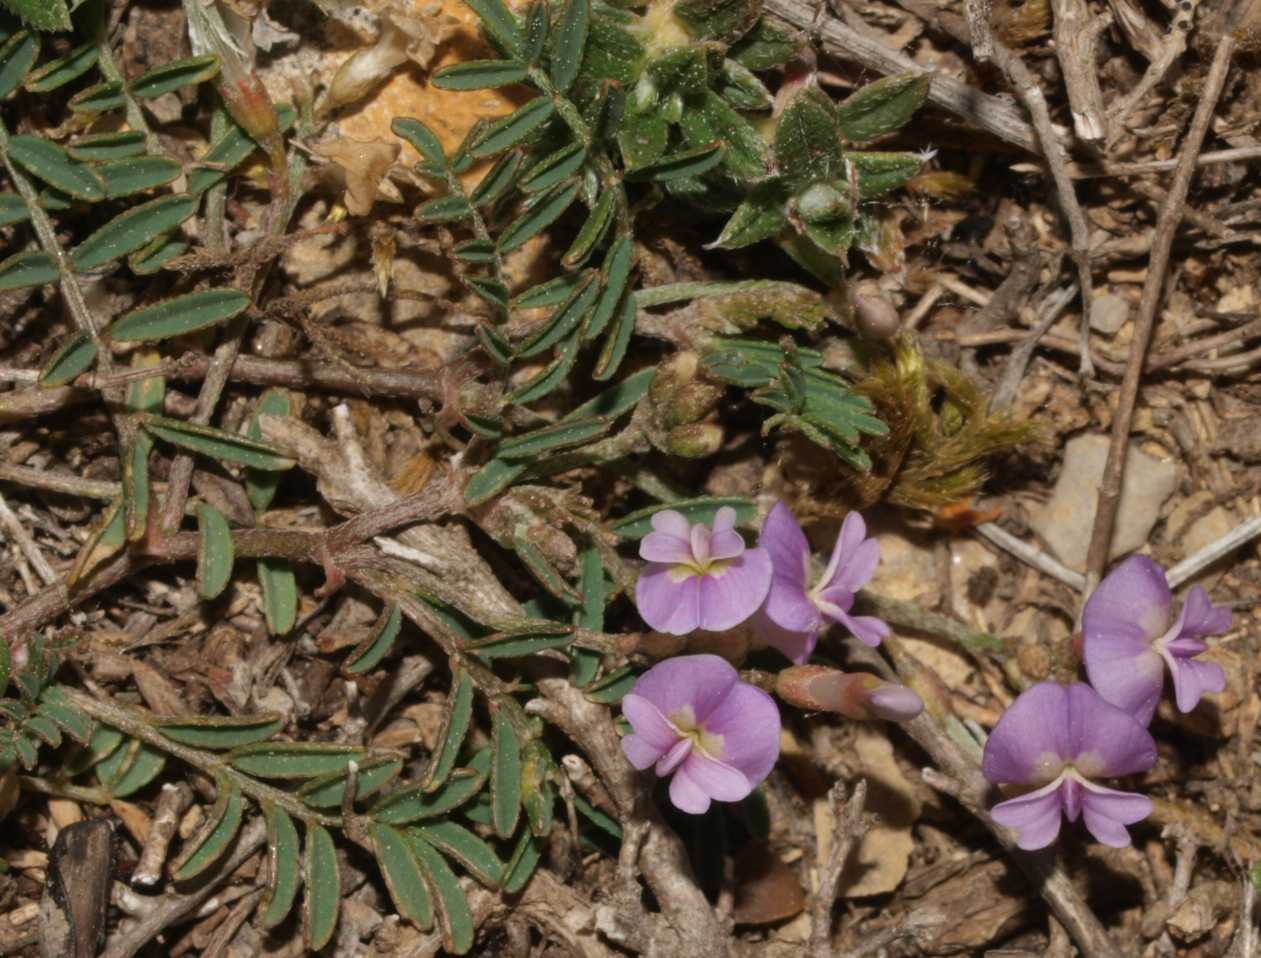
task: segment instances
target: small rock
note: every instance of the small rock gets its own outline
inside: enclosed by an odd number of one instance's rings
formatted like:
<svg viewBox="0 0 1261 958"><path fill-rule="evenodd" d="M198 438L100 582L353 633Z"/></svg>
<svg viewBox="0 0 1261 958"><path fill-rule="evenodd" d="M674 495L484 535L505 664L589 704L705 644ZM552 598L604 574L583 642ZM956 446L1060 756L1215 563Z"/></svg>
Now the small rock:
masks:
<svg viewBox="0 0 1261 958"><path fill-rule="evenodd" d="M1084 570L1097 504L1097 496L1107 457L1109 438L1103 435L1085 434L1074 438L1066 444L1064 463L1049 502L1033 514L1030 525L1061 562L1074 569ZM1132 446L1127 455L1119 507L1112 539L1110 559L1139 549L1147 541L1163 505L1177 487L1179 471L1176 462L1157 459Z"/></svg>
<svg viewBox="0 0 1261 958"><path fill-rule="evenodd" d="M1125 298L1113 293L1104 293L1094 297L1090 312L1090 325L1093 330L1110 336L1118 332L1127 320L1130 312L1130 304Z"/></svg>
<svg viewBox="0 0 1261 958"><path fill-rule="evenodd" d="M1233 516L1225 509L1217 506L1191 524L1183 540L1184 554L1188 556L1211 544L1229 533L1236 527L1237 523Z"/></svg>

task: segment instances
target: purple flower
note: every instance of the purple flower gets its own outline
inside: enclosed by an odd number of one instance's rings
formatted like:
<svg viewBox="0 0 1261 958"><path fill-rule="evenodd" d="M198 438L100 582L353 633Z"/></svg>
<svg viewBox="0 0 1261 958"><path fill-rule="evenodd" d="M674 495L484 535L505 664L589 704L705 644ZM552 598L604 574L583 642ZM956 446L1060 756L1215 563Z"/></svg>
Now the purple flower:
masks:
<svg viewBox="0 0 1261 958"><path fill-rule="evenodd" d="M1194 660L1207 647L1201 636L1225 633L1231 626L1231 611L1211 604L1203 588L1192 587L1178 615L1170 622L1172 597L1164 571L1148 557L1136 555L1125 560L1101 582L1085 604L1082 617L1084 663L1090 682L1105 700L1133 714L1143 725L1149 724L1161 696L1165 666L1172 676L1177 707L1184 713L1193 710L1205 692L1221 692L1225 687L1225 674L1218 664Z"/></svg>
<svg viewBox="0 0 1261 958"><path fill-rule="evenodd" d="M680 810L698 815L708 810L711 800L736 801L745 798L769 773L779 754L780 717L773 699L766 692L739 680L737 671L725 660L715 655L690 655L662 661L643 674L622 701L623 712L634 731L622 739L622 747L630 763L640 770L653 766L659 776L673 775L669 790L671 800Z"/></svg>
<svg viewBox="0 0 1261 958"><path fill-rule="evenodd" d="M743 538L734 529L736 513L730 506L718 509L711 528L701 523L692 524L678 511L665 510L652 515L652 531L640 543L640 556L650 563L637 581L636 604L646 624L658 631L681 636L697 629L722 632L746 620L761 604L770 588L771 562L765 548L746 549Z"/></svg>
<svg viewBox="0 0 1261 958"><path fill-rule="evenodd" d="M828 620L840 623L865 644L875 647L889 632L888 624L875 617L849 615L856 592L869 582L880 559L879 543L866 537L865 522L860 514L852 511L846 516L827 567L816 584L808 586L809 544L800 526L786 505L779 501L769 512L763 528L761 542L770 556L774 571L769 594L757 621L758 631L764 641L778 649L795 663L802 664L809 658Z"/></svg>
<svg viewBox="0 0 1261 958"><path fill-rule="evenodd" d="M1131 714L1103 700L1095 690L1081 682L1068 686L1044 681L1028 689L1013 702L997 723L985 746L982 768L987 779L993 783L1035 786L1032 791L994 806L990 815L997 823L1017 830L1017 844L1024 849L1040 849L1052 843L1058 835L1062 813L1072 822L1083 816L1086 827L1098 841L1115 848L1131 844L1126 826L1142 820L1152 811L1151 801L1143 795L1106 788L1095 783L1096 779L1128 775L1148 770L1156 760L1156 746L1150 734Z"/></svg>

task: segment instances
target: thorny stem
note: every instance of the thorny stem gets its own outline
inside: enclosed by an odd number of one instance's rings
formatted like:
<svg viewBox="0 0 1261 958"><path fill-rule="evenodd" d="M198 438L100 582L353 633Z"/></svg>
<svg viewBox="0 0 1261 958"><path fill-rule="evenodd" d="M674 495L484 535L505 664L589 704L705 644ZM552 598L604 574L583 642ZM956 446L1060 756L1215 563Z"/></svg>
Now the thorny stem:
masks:
<svg viewBox="0 0 1261 958"><path fill-rule="evenodd" d="M1086 593L1091 592L1101 579L1109 555L1114 525L1118 510L1127 448L1145 363L1146 353L1151 340L1175 236L1182 218L1198 155L1210 125L1229 70L1236 44L1231 30L1226 30L1219 41L1165 201L1160 211L1132 336L1130 356L1121 385L1105 469L1099 488L1096 513L1087 556Z"/></svg>

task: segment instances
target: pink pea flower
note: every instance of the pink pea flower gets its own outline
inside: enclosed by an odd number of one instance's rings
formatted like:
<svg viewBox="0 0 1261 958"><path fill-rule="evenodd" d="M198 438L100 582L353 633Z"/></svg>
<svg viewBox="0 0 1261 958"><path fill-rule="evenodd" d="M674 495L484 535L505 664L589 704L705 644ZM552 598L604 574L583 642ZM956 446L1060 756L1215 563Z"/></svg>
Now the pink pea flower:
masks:
<svg viewBox="0 0 1261 958"><path fill-rule="evenodd" d="M1034 787L1031 792L995 805L990 814L994 821L1017 831L1017 846L1031 851L1054 843L1060 829L1061 812L1071 823L1082 817L1089 832L1101 843L1117 848L1131 844L1126 827L1148 817L1153 806L1144 795L1102 787L1095 780L1139 773L1151 768L1158 756L1152 735L1128 712L1107 702L1093 689L1082 682L1066 686L1044 681L1026 690L1007 709L994 728L984 749L982 769L987 779L996 784L1014 784Z"/></svg>
<svg viewBox="0 0 1261 958"><path fill-rule="evenodd" d="M739 679L736 669L722 658L712 655L692 655L663 660L643 674L622 701L623 712L634 731L622 739L623 750L631 764L640 770L654 766L658 776L673 776L668 790L672 803L685 813L702 814L713 800L732 802L743 799L768 775L778 756L780 744L780 717L775 703L769 694Z"/></svg>
<svg viewBox="0 0 1261 958"><path fill-rule="evenodd" d="M876 540L867 538L865 522L860 514L852 511L846 516L828 564L820 579L812 587L808 583L810 548L804 532L786 505L779 501L769 512L763 527L761 543L770 555L774 573L766 602L757 620L758 633L766 643L778 649L796 664L802 664L808 659L829 620L843 625L863 643L875 647L889 632L888 624L876 617L850 615L856 593L870 581L879 562L881 548Z"/></svg>
<svg viewBox="0 0 1261 958"><path fill-rule="evenodd" d="M1162 693L1165 666L1171 674L1178 709L1185 714L1195 708L1204 692L1221 692L1227 683L1222 668L1214 663L1195 660L1207 647L1200 637L1229 631L1232 617L1229 609L1212 606L1203 587L1192 587L1178 615L1171 620L1172 597L1164 571L1148 557L1135 555L1126 559L1100 583L1083 607L1083 659L1090 682L1105 700L1131 713L1144 725L1150 723Z"/></svg>
<svg viewBox="0 0 1261 958"><path fill-rule="evenodd" d="M643 619L653 630L681 636L697 629L723 631L738 625L754 613L766 597L771 582L771 560L764 548L747 548L741 535L734 529L736 513L730 506L718 509L711 528L702 523L692 524L678 511L665 510L652 515L652 531L641 540L639 555L649 563L636 584L636 604Z"/></svg>

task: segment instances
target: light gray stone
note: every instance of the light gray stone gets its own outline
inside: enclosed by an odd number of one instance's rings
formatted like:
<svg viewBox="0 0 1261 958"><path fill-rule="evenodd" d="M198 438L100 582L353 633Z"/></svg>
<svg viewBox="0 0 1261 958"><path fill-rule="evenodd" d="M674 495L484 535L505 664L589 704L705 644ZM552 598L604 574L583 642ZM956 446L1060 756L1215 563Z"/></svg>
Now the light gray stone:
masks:
<svg viewBox="0 0 1261 958"><path fill-rule="evenodd" d="M1058 559L1071 568L1084 571L1091 533L1096 513L1098 492L1106 461L1109 439L1105 435L1085 434L1074 438L1066 444L1064 463L1049 501L1030 518L1033 529ZM1155 458L1132 446L1128 451L1117 520L1114 527L1110 559L1138 550L1147 542L1163 505L1177 487L1180 470L1175 462Z"/></svg>
<svg viewBox="0 0 1261 958"><path fill-rule="evenodd" d="M1127 320L1130 312L1130 302L1123 297L1112 293L1102 293L1093 298L1090 313L1090 325L1093 330L1110 336L1118 332Z"/></svg>

